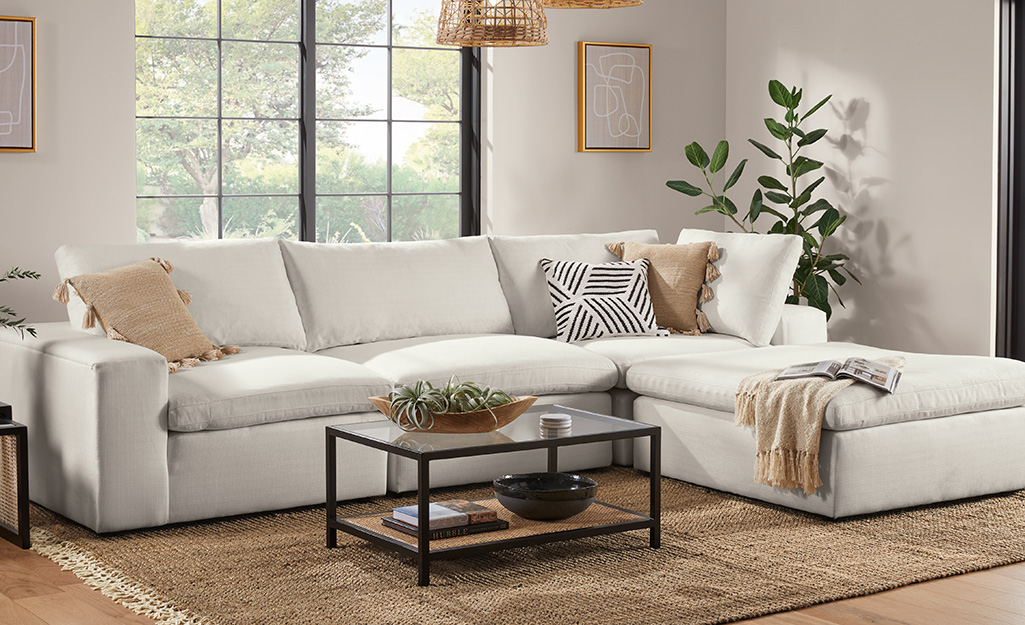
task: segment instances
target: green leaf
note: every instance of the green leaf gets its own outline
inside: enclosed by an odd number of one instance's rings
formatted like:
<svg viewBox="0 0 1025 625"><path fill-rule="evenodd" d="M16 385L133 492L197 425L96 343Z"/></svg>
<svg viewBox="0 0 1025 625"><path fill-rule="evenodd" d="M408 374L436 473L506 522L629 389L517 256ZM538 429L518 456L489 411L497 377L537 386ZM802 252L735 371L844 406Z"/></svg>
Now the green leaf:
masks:
<svg viewBox="0 0 1025 625"><path fill-rule="evenodd" d="M771 118L765 118L764 122L771 135L780 140L785 141L790 138L790 132L787 126L783 125Z"/></svg>
<svg viewBox="0 0 1025 625"><path fill-rule="evenodd" d="M798 90L795 86L791 95L791 108L795 109L799 106L803 93L803 89Z"/></svg>
<svg viewBox="0 0 1025 625"><path fill-rule="evenodd" d="M792 99L790 93L780 81L776 80L770 80L768 87L770 98L778 105L785 108L794 108L791 104Z"/></svg>
<svg viewBox="0 0 1025 625"><path fill-rule="evenodd" d="M728 212L723 214L736 215L738 210L735 204L728 197L722 196L716 196L716 202L723 204Z"/></svg>
<svg viewBox="0 0 1025 625"><path fill-rule="evenodd" d="M757 220L761 213L763 208L763 202L761 189L754 191L750 205L748 217L749 222L753 224Z"/></svg>
<svg viewBox="0 0 1025 625"><path fill-rule="evenodd" d="M764 154L768 157L774 159L779 160L783 160L781 156L768 147L752 139L748 139L749 142L757 148Z"/></svg>
<svg viewBox="0 0 1025 625"><path fill-rule="evenodd" d="M843 267L843 271L847 273L850 278L860 285L862 284L860 280L857 276L848 269L845 267Z"/></svg>
<svg viewBox="0 0 1025 625"><path fill-rule="evenodd" d="M806 119L828 102L833 95L829 95L815 105L808 111L804 114L802 119Z"/></svg>
<svg viewBox="0 0 1025 625"><path fill-rule="evenodd" d="M811 197L810 193L806 192L797 197L790 205L791 209L795 209L799 208L809 201Z"/></svg>
<svg viewBox="0 0 1025 625"><path fill-rule="evenodd" d="M819 179L812 183L802 191L801 195L807 194L811 194L825 179L825 177L820 177Z"/></svg>
<svg viewBox="0 0 1025 625"><path fill-rule="evenodd" d="M788 205L792 198L789 195L773 191L769 191L765 193L765 198L777 204Z"/></svg>
<svg viewBox="0 0 1025 625"><path fill-rule="evenodd" d="M820 244L816 238L808 232L805 231L800 234L804 239L807 244L813 249L818 248Z"/></svg>
<svg viewBox="0 0 1025 625"><path fill-rule="evenodd" d="M775 216L780 219L785 221L788 218L780 212L768 206L763 204L761 211L767 213L771 214Z"/></svg>
<svg viewBox="0 0 1025 625"><path fill-rule="evenodd" d="M794 120L794 114L793 110L788 109L785 116L785 120L788 124L792 124Z"/></svg>
<svg viewBox="0 0 1025 625"><path fill-rule="evenodd" d="M710 205L696 211L695 214L701 214L711 212L713 211L722 212L721 207L717 204L713 204L715 205Z"/></svg>
<svg viewBox="0 0 1025 625"><path fill-rule="evenodd" d="M666 184L669 188L693 197L699 196L703 193L701 189L685 181L678 180L676 181L667 181Z"/></svg>
<svg viewBox="0 0 1025 625"><path fill-rule="evenodd" d="M831 209L832 207L828 201L824 199L819 199L807 207L803 209L802 213L806 216L810 216L816 212L823 210Z"/></svg>
<svg viewBox="0 0 1025 625"><path fill-rule="evenodd" d="M790 304L795 305L799 304L800 299L799 296L795 295L788 295L785 301L786 304Z"/></svg>
<svg viewBox="0 0 1025 625"><path fill-rule="evenodd" d="M773 224L768 233L784 233L784 222L778 221Z"/></svg>
<svg viewBox="0 0 1025 625"><path fill-rule="evenodd" d="M709 171L714 174L715 173L722 169L728 159L729 145L727 141L723 140L717 144L710 161Z"/></svg>
<svg viewBox="0 0 1025 625"><path fill-rule="evenodd" d="M724 192L734 186L739 180L749 159L743 159L738 165L725 183L723 190Z"/></svg>
<svg viewBox="0 0 1025 625"><path fill-rule="evenodd" d="M685 153L688 160L695 166L703 170L709 165L709 158L703 148L696 142L693 142L685 147Z"/></svg>
<svg viewBox="0 0 1025 625"><path fill-rule="evenodd" d="M837 209L830 207L823 215L816 224L817 229L823 237L828 236L829 232L828 232L833 222L840 218L839 210L838 212Z"/></svg>
<svg viewBox="0 0 1025 625"><path fill-rule="evenodd" d="M760 185L768 189L772 189L784 191L788 190L784 184L773 177L765 175L767 176L761 176L757 179Z"/></svg>
<svg viewBox="0 0 1025 625"><path fill-rule="evenodd" d="M804 159L804 157L799 157L795 162L795 166L793 176L797 178L816 170L823 166L822 162L809 159Z"/></svg>
<svg viewBox="0 0 1025 625"><path fill-rule="evenodd" d="M846 221L847 217L848 216L844 215L838 218L830 223L826 229L823 235L824 237L832 235L839 227L841 225Z"/></svg>
<svg viewBox="0 0 1025 625"><path fill-rule="evenodd" d="M825 129L818 129L808 133L798 142L798 146L801 147L812 144L821 139L826 134L827 130Z"/></svg>
<svg viewBox="0 0 1025 625"><path fill-rule="evenodd" d="M819 275L812 275L804 284L803 293L810 303L820 303L828 301L828 284L823 276Z"/></svg>
<svg viewBox="0 0 1025 625"><path fill-rule="evenodd" d="M795 126L792 130L794 134L798 136L803 138L805 135L804 131Z"/></svg>
<svg viewBox="0 0 1025 625"><path fill-rule="evenodd" d="M837 285L842 286L846 283L846 277L841 273L835 269L829 269L827 272L830 277Z"/></svg>

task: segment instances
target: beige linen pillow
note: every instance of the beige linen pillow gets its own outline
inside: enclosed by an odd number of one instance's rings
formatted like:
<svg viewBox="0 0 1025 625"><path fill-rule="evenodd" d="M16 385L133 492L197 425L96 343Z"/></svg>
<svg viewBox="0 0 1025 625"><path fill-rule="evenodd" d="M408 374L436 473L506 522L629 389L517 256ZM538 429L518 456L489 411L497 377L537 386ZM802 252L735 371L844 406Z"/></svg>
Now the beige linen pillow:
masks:
<svg viewBox="0 0 1025 625"><path fill-rule="evenodd" d="M698 302L707 302L713 298L713 291L706 282L712 282L721 275L712 263L718 259L718 249L712 242L704 242L680 245L666 244L648 244L628 242L609 243L607 248L625 261L647 258L650 262L648 287L658 324L677 334L698 335L711 329L703 312L698 309Z"/></svg>
<svg viewBox="0 0 1025 625"><path fill-rule="evenodd" d="M98 273L78 275L61 282L54 291L54 299L66 304L69 300L69 284L88 307L83 322L83 329L92 328L98 322L109 338L128 342L148 348L161 354L168 360L169 372L196 365L202 360L216 360L241 351L237 346L217 347L206 337L186 308L191 299L188 293L176 289L168 274L174 269L168 261L156 258L152 258L129 265Z"/></svg>

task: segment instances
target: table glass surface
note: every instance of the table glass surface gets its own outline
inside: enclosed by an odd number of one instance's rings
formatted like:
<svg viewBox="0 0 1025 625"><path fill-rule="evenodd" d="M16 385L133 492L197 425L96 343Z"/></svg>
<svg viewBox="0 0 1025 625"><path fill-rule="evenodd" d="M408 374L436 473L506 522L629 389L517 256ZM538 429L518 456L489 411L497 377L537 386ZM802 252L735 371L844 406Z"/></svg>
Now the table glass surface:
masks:
<svg viewBox="0 0 1025 625"><path fill-rule="evenodd" d="M652 430L655 426L555 405L549 406L533 407L508 425L492 432L473 434L436 433L421 431L406 432L390 421L380 421L334 426L330 426L332 430L344 431L399 447L416 451L434 451L476 448L513 443L540 441L567 441L583 436L615 433L644 432ZM549 413L569 414L572 418L572 427L569 435L551 439L540 436L540 416Z"/></svg>

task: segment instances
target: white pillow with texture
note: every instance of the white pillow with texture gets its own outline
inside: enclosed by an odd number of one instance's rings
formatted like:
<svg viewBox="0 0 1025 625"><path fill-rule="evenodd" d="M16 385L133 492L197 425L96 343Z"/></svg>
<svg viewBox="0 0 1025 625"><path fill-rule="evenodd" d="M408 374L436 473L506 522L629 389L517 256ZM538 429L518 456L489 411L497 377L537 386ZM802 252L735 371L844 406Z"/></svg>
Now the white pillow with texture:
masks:
<svg viewBox="0 0 1025 625"><path fill-rule="evenodd" d="M605 234L583 234L516 236L495 236L491 238L491 244L505 296L507 300L516 334L547 338L556 336L557 332L555 316L544 275L538 263L543 258L592 263L608 263L622 260L604 247L609 243L628 241L640 243L659 243L656 230L635 230Z"/></svg>
<svg viewBox="0 0 1025 625"><path fill-rule="evenodd" d="M55 255L61 280L83 274L99 272L131 264L154 256L168 260L174 268L171 278L176 288L189 292L193 300L187 308L204 334L215 344L256 345L280 347L303 350L306 342L303 326L276 239L252 240L182 241L158 243L89 246L65 245L58 249ZM80 329L86 309L79 297L70 297L68 305L69 320L74 328Z"/></svg>
<svg viewBox="0 0 1025 625"><path fill-rule="evenodd" d="M711 241L719 247L720 258L715 264L722 276L716 281L714 298L701 306L714 332L740 337L757 346L768 346L781 317L783 307L803 248L801 239L798 235L728 233L683 228L676 243L681 244Z"/></svg>
<svg viewBox="0 0 1025 625"><path fill-rule="evenodd" d="M512 320L498 277L498 272L486 236L432 241L344 244L297 243L282 240L282 252L306 330L308 350L317 351L332 347L408 337L454 334L512 333Z"/></svg>

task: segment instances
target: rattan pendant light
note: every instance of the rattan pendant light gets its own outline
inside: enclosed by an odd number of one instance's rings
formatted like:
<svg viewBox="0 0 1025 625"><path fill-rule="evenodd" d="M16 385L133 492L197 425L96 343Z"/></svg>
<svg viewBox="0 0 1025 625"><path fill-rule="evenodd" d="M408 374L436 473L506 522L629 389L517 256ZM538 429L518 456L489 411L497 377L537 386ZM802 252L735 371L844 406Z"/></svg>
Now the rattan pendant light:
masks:
<svg viewBox="0 0 1025 625"><path fill-rule="evenodd" d="M538 46L548 44L547 22L541 0L443 0L439 21L437 43L445 45L484 47Z"/></svg>
<svg viewBox="0 0 1025 625"><path fill-rule="evenodd" d="M543 0L543 4L545 8L567 9L576 8L612 8L638 6L643 4L643 0Z"/></svg>

